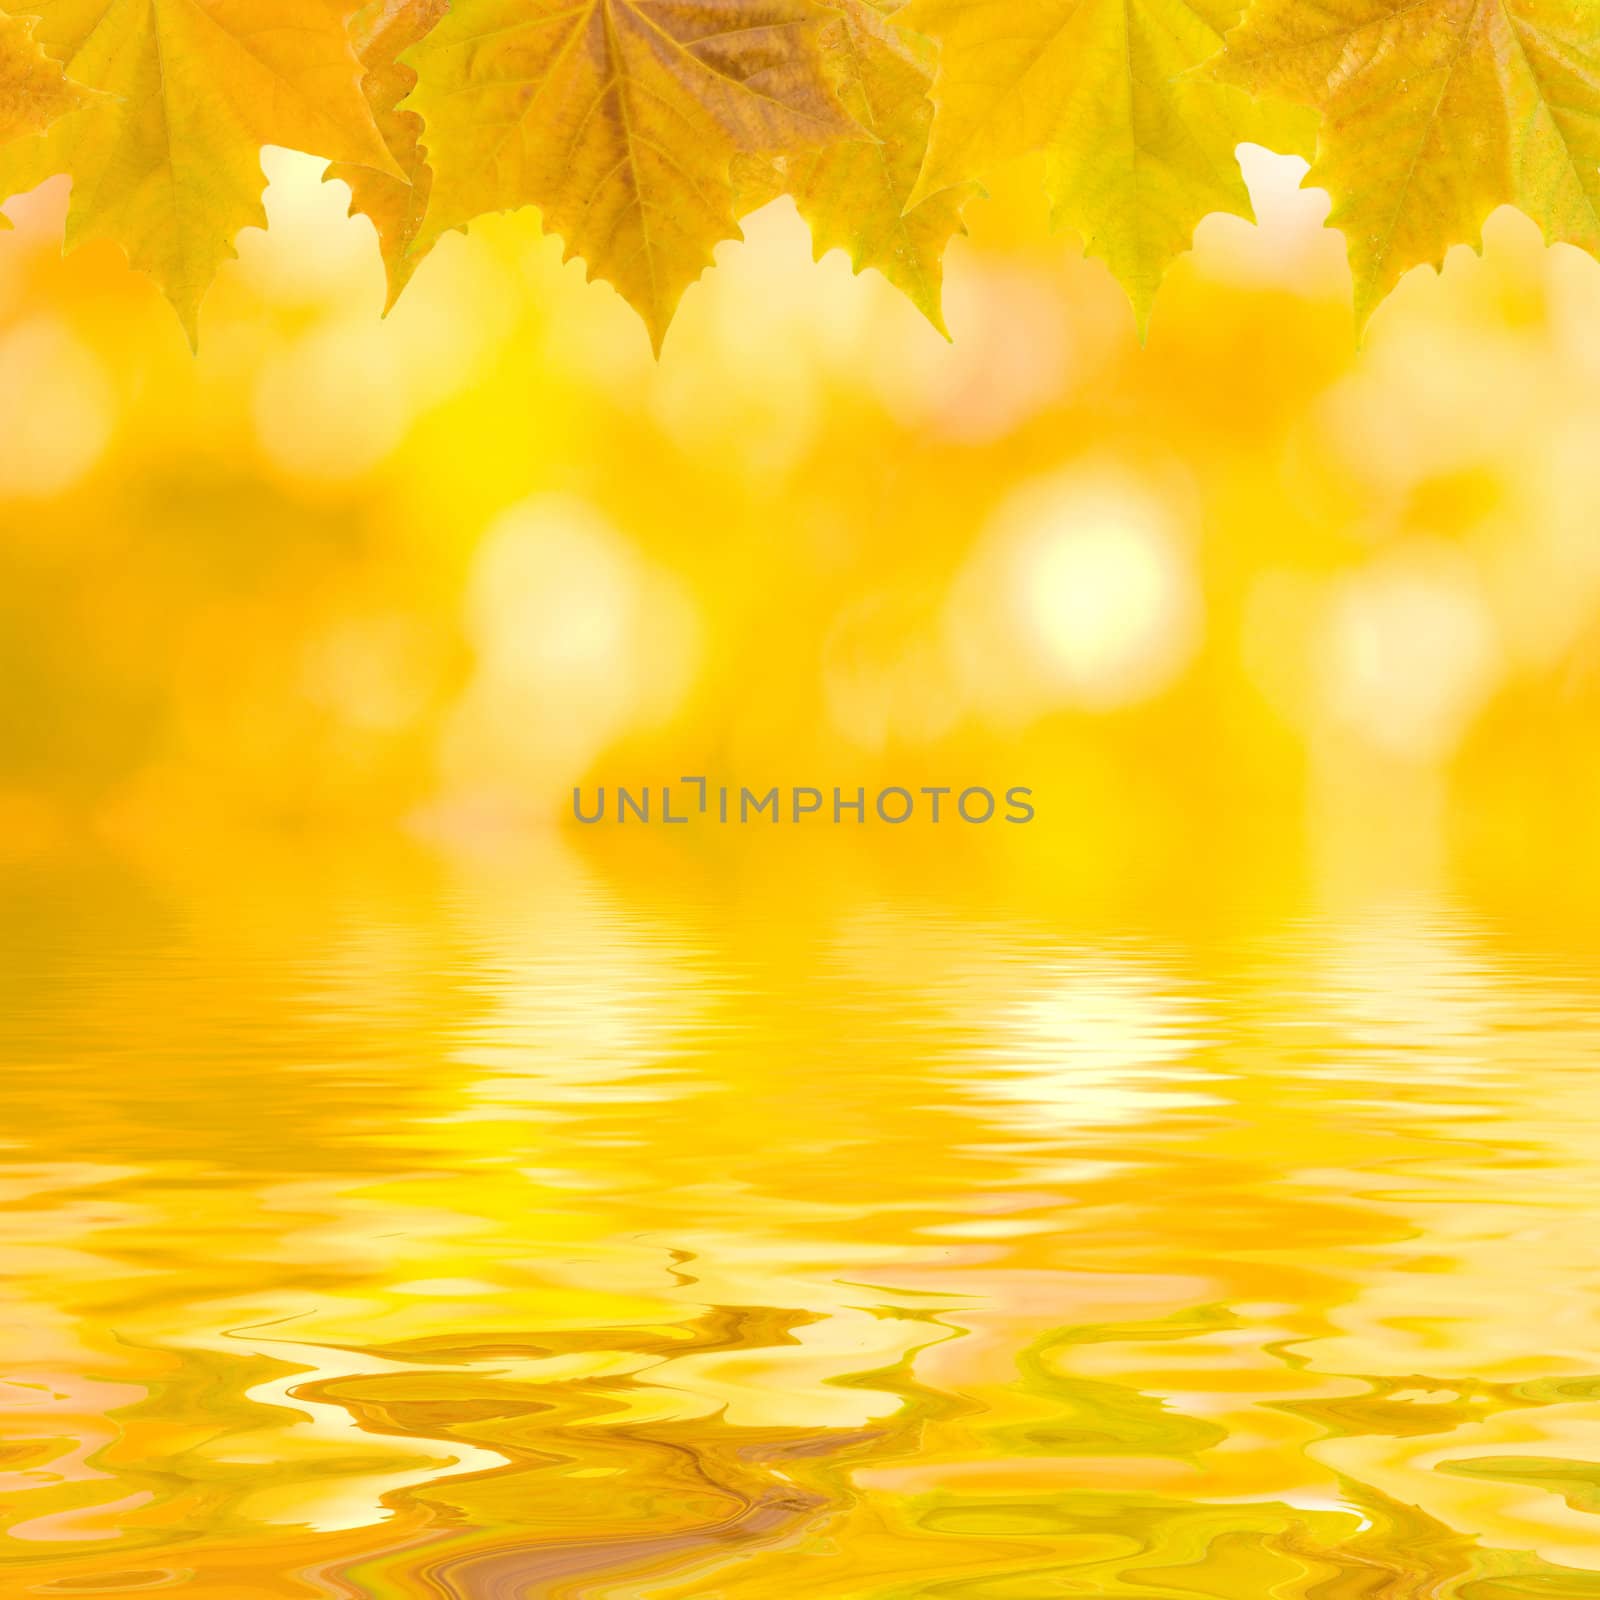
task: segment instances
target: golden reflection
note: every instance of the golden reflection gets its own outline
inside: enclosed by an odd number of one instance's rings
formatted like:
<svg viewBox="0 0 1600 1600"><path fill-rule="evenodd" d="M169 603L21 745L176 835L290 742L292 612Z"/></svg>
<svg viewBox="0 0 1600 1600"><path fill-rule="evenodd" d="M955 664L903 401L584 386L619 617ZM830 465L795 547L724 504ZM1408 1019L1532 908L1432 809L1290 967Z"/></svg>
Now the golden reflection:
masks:
<svg viewBox="0 0 1600 1600"><path fill-rule="evenodd" d="M1071 1593L1591 1595L1595 1590L1594 1126L1586 1067L1600 1041L1594 972L1538 954L1448 902L1401 900L1349 915L1271 917L1228 934L1099 932L971 892L942 872L909 895L824 893L798 923L771 918L720 872L689 892L633 885L634 867L563 851L474 862L422 854L345 863L337 881L276 854L253 876L37 872L12 887L43 936L13 949L4 1244L6 1593L115 1593L165 1585L199 1595L1022 1595Z"/></svg>

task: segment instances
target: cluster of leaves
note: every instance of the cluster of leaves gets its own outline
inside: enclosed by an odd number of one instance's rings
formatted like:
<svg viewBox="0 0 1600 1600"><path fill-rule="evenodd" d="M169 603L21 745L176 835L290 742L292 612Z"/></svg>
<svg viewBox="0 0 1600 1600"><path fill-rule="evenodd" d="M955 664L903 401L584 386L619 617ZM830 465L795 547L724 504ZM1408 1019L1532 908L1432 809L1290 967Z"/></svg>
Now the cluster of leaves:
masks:
<svg viewBox="0 0 1600 1600"><path fill-rule="evenodd" d="M1409 268L1479 239L1483 218L1502 202L1520 206L1554 239L1600 253L1600 0L1255 0L1241 20L1232 0L371 0L360 10L342 0L4 0L17 14L0 14L0 198L63 172L72 176L67 245L108 236L160 283L193 338L200 301L241 226L264 225L259 147L270 142L325 157L379 233L392 301L438 237L484 213L537 205L545 224L640 311L658 348L679 299L750 210L781 192L793 196L821 252L836 247L883 273L940 325L941 257L986 173L1023 155L1041 154L1054 219L1077 232L1126 287L1142 324L1164 274L1207 212L1252 213L1234 151L1245 139L1313 160L1308 180L1332 193L1331 223L1346 233L1361 320Z"/></svg>

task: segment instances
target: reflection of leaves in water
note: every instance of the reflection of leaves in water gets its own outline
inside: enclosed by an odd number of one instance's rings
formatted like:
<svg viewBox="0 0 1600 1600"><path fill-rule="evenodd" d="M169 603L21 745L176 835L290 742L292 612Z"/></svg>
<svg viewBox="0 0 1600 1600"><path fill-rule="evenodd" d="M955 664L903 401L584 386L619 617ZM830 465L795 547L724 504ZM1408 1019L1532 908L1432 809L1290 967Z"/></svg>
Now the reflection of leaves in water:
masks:
<svg viewBox="0 0 1600 1600"><path fill-rule="evenodd" d="M1543 1403L1521 1393L1518 1386L1489 1384L1470 1380L1447 1380L1417 1376L1404 1378L1366 1378L1370 1390L1367 1394L1280 1402L1276 1408L1322 1425L1330 1436L1380 1435L1394 1437L1414 1437L1446 1432L1513 1408Z"/></svg>
<svg viewBox="0 0 1600 1600"><path fill-rule="evenodd" d="M1594 1480L1561 1431L1600 1387L1527 1330L1585 1324L1589 1131L1575 1108L1594 1035L1586 1001L1523 977L1475 1012L1474 1071L1457 1072L1458 1029L1405 1029L1418 1069L1390 1093L1398 1042L1302 958L1240 977L1129 945L1064 977L1059 941L1032 925L879 909L833 931L650 901L541 866L534 876L446 886L425 871L363 895L287 867L229 897L121 888L29 893L5 992L23 1026L0 1087L13 1154L0 1169L0 1321L13 1348L0 1398L21 1519L71 1536L0 1542L0 1594L52 1583L105 1591L134 1571L186 1568L193 1600L238 1600L242 1572L285 1597L308 1571L358 1594L689 1600L1254 1600L1597 1600L1580 1554ZM1407 1017L1483 988L1478 958L1402 967ZM1518 1456L1470 1426L1515 1411ZM1073 1116L1072 1091L1096 1086L1105 1117ZM1199 1078L1207 1105L1171 1104Z"/></svg>
<svg viewBox="0 0 1600 1600"><path fill-rule="evenodd" d="M1388 1500L1363 1484L1343 1483L1345 1505L1309 1510L1272 1500L1213 1506L1147 1495L1084 1492L1022 1499L963 1500L952 1495L929 1498L917 1521L930 1532L1012 1541L1017 1563L1003 1574L961 1578L914 1591L929 1600L1041 1600L1056 1594L1135 1595L1162 1600L1280 1595L1316 1600L1432 1600L1452 1592L1453 1579L1503 1573L1558 1581L1566 1574L1531 1557L1485 1557L1471 1542L1418 1510ZM1473 1587L1474 1600L1509 1600L1515 1589ZM1574 1598L1595 1591L1551 1585L1541 1592ZM1036 1554L1041 1541L1051 1542L1056 1555L1041 1563Z"/></svg>
<svg viewBox="0 0 1600 1600"><path fill-rule="evenodd" d="M1492 1456L1440 1463L1438 1470L1456 1475L1529 1485L1561 1495L1573 1510L1600 1515L1600 1463L1538 1457Z"/></svg>
<svg viewBox="0 0 1600 1600"><path fill-rule="evenodd" d="M604 1579L646 1568L654 1575L691 1567L737 1543L748 1551L787 1537L831 1498L802 1480L827 1473L829 1460L873 1447L877 1431L731 1427L722 1416L682 1415L639 1421L638 1397L672 1393L671 1363L695 1354L767 1350L796 1343L795 1331L819 1320L813 1313L769 1307L717 1306L677 1326L545 1330L479 1344L457 1338L422 1339L384 1350L385 1359L429 1364L414 1374L346 1381L326 1389L376 1428L432 1436L438 1429L513 1458L505 1469L413 1492L435 1513L437 1560L430 1565L448 1593L500 1593L500 1583ZM534 1364L593 1358L600 1351L624 1358L624 1366L573 1378L528 1378ZM349 1575L359 1581L386 1580L406 1594L418 1553L409 1551L391 1561L364 1562ZM835 1479L832 1498L849 1491Z"/></svg>
<svg viewBox="0 0 1600 1600"><path fill-rule="evenodd" d="M1123 1384L1073 1377L1061 1371L1058 1364L1077 1345L1117 1341L1179 1338L1230 1325L1227 1319L1203 1307L1196 1315L1164 1325L1118 1328L1094 1327L1056 1331L1035 1342L1017 1357L1021 1375L1018 1390L1051 1406L1050 1419L994 1429L992 1437L1001 1450L1017 1453L1146 1454L1187 1457L1220 1443L1228 1436L1226 1427L1176 1412L1163 1400Z"/></svg>

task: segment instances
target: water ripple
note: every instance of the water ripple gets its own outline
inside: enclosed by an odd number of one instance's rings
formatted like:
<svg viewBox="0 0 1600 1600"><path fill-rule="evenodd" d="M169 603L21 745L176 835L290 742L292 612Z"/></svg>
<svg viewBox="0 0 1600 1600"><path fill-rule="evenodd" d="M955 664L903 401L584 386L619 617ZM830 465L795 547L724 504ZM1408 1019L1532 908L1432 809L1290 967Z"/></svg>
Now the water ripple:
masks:
<svg viewBox="0 0 1600 1600"><path fill-rule="evenodd" d="M238 895L105 875L11 884L0 1142L0 1594L638 1599L1031 1600L1071 1595L1304 1600L1505 1600L1600 1595L1600 1244L1596 1244L1600 983L1452 905L1397 903L1252 929L1223 943L1070 927L967 899L866 897L791 920L737 897L598 882L568 862L517 873L422 865L335 887L258 882Z"/></svg>

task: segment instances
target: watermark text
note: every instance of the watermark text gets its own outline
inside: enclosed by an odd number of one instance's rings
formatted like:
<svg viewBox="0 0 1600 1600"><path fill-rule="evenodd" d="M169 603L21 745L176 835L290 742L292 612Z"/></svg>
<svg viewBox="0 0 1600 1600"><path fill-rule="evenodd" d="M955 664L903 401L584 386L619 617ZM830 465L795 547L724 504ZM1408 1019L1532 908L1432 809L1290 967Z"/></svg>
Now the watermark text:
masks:
<svg viewBox="0 0 1600 1600"><path fill-rule="evenodd" d="M996 822L1023 826L1035 818L1031 787L1013 786L1000 790L981 785L886 786L874 789L796 785L757 787L713 783L701 775L679 778L675 784L598 786L588 794L582 786L573 788L573 817L581 824L687 825L695 821L714 824L830 825L903 824L915 819L927 823L981 825Z"/></svg>

